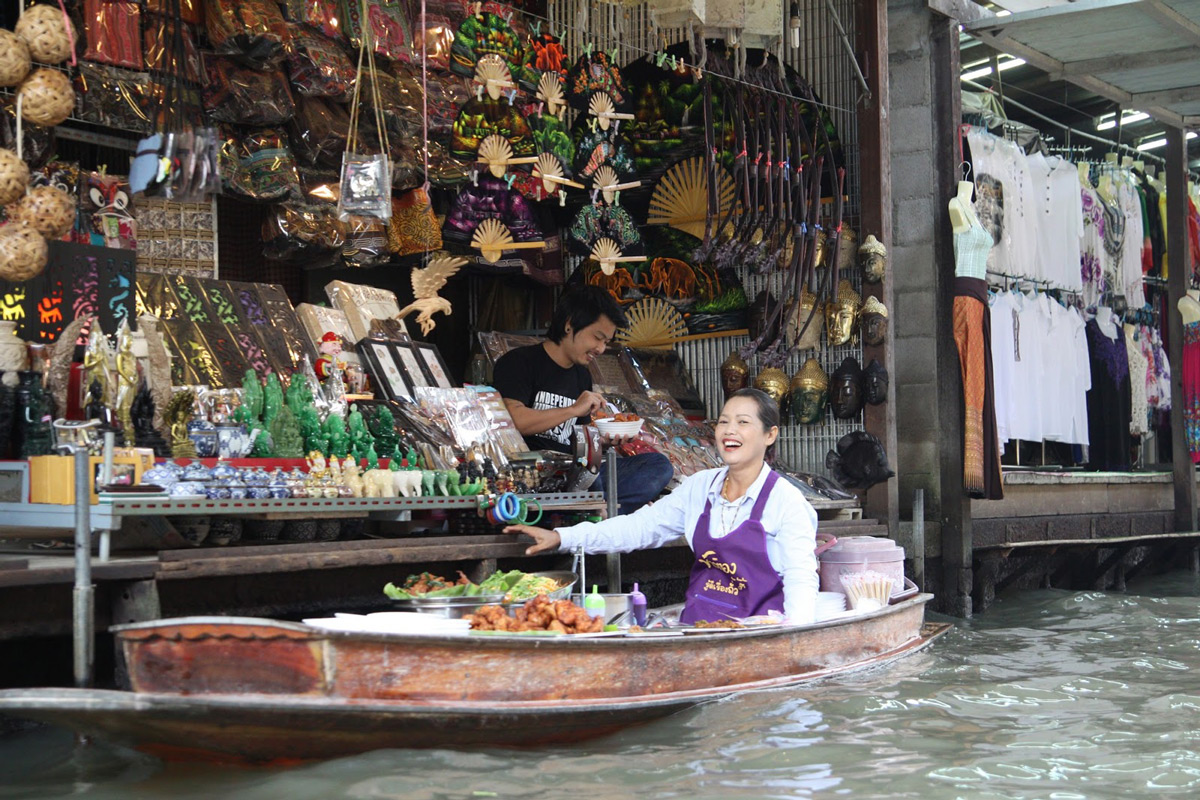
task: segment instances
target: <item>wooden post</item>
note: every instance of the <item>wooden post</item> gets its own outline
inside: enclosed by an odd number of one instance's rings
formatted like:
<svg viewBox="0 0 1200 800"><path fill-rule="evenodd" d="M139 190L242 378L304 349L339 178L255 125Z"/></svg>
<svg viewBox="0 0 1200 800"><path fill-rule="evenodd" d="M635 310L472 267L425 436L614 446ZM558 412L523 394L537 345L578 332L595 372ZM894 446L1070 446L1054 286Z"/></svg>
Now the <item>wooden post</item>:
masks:
<svg viewBox="0 0 1200 800"><path fill-rule="evenodd" d="M1166 131L1167 142L1165 176L1167 195L1167 215L1169 358L1171 368L1171 415L1174 493L1174 530L1178 532L1197 531L1197 505L1196 474L1187 443L1184 415L1185 407L1183 391L1183 321L1176 309L1180 299L1185 296L1192 273L1192 268L1187 231L1188 200L1186 182L1186 141L1183 130L1167 126Z"/></svg>
<svg viewBox="0 0 1200 800"><path fill-rule="evenodd" d="M871 234L890 249L892 226L891 162L891 132L887 117L889 110L887 0L862 0L856 31L856 51L873 97L861 106L858 115L861 205L860 244ZM887 400L883 405L865 405L864 428L882 441L894 470L897 456L896 412L896 389L894 362L894 326L889 324L887 341L881 346L864 346L863 359L864 368L875 358L882 364L890 377ZM864 503L865 513L886 523L891 537L896 538L899 526L899 481L894 478L868 489ZM892 272L890 268L881 284L863 284L863 298L875 295L891 312L894 308Z"/></svg>
<svg viewBox="0 0 1200 800"><path fill-rule="evenodd" d="M948 214L942 207L935 226L935 287L937 404L940 438L938 445L940 469L940 516L942 548L942 608L954 615L968 618L972 612L973 557L970 500L964 490L963 473L964 402L957 348L953 335L954 269L953 236ZM934 107L935 184L940 198L946 201L955 194L961 157L958 141L961 107L959 30L957 21L934 14L932 18L932 95Z"/></svg>

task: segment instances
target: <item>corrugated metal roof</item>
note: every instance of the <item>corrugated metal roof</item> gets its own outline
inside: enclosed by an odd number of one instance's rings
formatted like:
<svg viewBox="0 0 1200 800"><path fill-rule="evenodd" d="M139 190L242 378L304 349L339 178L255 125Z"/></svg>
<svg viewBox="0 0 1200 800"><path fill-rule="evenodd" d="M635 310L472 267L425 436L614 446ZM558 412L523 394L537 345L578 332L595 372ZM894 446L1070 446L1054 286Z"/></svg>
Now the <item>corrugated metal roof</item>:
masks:
<svg viewBox="0 0 1200 800"><path fill-rule="evenodd" d="M1012 54L1047 72L1052 78L1069 81L1116 102L1123 107L1141 110L1168 124L1179 127L1200 127L1200 0L1081 0L1073 3L978 20L964 25L964 31L997 49Z"/></svg>

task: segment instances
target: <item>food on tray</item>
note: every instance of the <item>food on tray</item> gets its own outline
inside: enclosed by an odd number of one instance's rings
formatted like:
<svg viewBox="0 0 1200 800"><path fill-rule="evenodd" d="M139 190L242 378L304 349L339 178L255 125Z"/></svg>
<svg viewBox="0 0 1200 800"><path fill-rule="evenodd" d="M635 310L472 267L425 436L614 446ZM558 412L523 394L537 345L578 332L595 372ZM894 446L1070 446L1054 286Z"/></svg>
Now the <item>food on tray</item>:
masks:
<svg viewBox="0 0 1200 800"><path fill-rule="evenodd" d="M603 616L591 617L585 609L568 600L550 601L544 593L528 601L510 616L504 607L496 605L483 606L474 614L467 616L472 630L489 630L513 632L548 631L569 634L602 632L604 628Z"/></svg>
<svg viewBox="0 0 1200 800"><path fill-rule="evenodd" d="M393 599L410 599L422 597L455 597L467 595L478 595L480 591L467 591L471 587L478 588L460 570L458 581L450 581L445 578L426 572L409 576L402 586L398 587L389 582L384 588L384 594Z"/></svg>
<svg viewBox="0 0 1200 800"><path fill-rule="evenodd" d="M504 602L524 601L542 594L548 594L562 588L563 584L554 578L516 570L496 572L478 584L472 583L460 570L458 580L454 582L426 572L419 575L411 575L400 588L389 582L384 588L384 592L389 598L400 600L417 598L462 597L504 594Z"/></svg>
<svg viewBox="0 0 1200 800"><path fill-rule="evenodd" d="M721 620L713 621L699 620L692 624L697 628L709 628L736 629L746 627L739 622L732 620Z"/></svg>

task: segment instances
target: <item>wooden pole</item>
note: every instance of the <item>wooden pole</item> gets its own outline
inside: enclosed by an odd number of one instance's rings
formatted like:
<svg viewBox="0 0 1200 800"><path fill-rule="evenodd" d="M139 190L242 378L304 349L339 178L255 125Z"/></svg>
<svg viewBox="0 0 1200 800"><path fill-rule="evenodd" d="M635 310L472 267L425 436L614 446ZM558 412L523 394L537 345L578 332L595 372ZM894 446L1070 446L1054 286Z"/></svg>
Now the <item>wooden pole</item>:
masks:
<svg viewBox="0 0 1200 800"><path fill-rule="evenodd" d="M973 555L970 500L965 491L963 478L964 458L964 403L958 353L953 334L954 270L953 238L949 217L942 206L935 225L935 283L937 414L940 435L938 446L940 473L940 515L942 550L942 608L954 616L968 617L972 615ZM932 18L932 95L934 107L934 183L943 202L954 195L959 177L958 129L961 120L960 59L958 21L938 16Z"/></svg>
<svg viewBox="0 0 1200 800"><path fill-rule="evenodd" d="M1169 351L1168 355L1171 367L1171 411L1175 531L1197 531L1197 498L1195 470L1187 442L1184 415L1185 407L1183 391L1183 349L1184 343L1183 320L1175 308L1189 286L1193 268L1187 234L1188 200L1186 178L1187 153L1185 136L1180 128L1167 127L1166 165L1165 176L1167 195L1167 220Z"/></svg>
<svg viewBox="0 0 1200 800"><path fill-rule="evenodd" d="M891 246L892 219L891 166L891 129L889 124L888 23L886 0L860 0L860 19L856 25L857 55L872 95L860 108L858 113L861 205L860 243L872 234L887 247ZM881 439L894 470L897 455L896 410L896 390L893 325L889 325L887 341L879 346L864 345L863 367L875 358L884 366L890 378L886 402L881 405L865 405L864 429ZM864 501L864 513L887 523L890 536L896 537L899 529L899 480L894 478L868 489ZM863 284L863 299L874 295L892 312L894 308L892 270L888 271L880 284Z"/></svg>

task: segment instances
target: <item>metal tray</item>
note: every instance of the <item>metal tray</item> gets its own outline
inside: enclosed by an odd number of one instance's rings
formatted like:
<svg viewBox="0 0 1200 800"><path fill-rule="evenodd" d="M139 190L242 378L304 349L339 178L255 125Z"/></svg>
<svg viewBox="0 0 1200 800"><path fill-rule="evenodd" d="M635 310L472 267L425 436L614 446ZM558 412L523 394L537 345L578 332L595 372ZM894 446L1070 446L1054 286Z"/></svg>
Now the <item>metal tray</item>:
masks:
<svg viewBox="0 0 1200 800"><path fill-rule="evenodd" d="M563 585L547 595L550 600L569 599L573 589L578 580L577 575L570 571L543 571L528 574L540 577L545 577L553 579ZM507 606L521 606L531 598L524 600L515 600L503 604Z"/></svg>
<svg viewBox="0 0 1200 800"><path fill-rule="evenodd" d="M501 603L503 599L503 594L487 594L482 595L458 597L410 598L406 599L394 600L393 603L398 609L415 611L420 613L438 615L446 618L457 619L467 615L475 613L478 608L485 605L495 605Z"/></svg>

